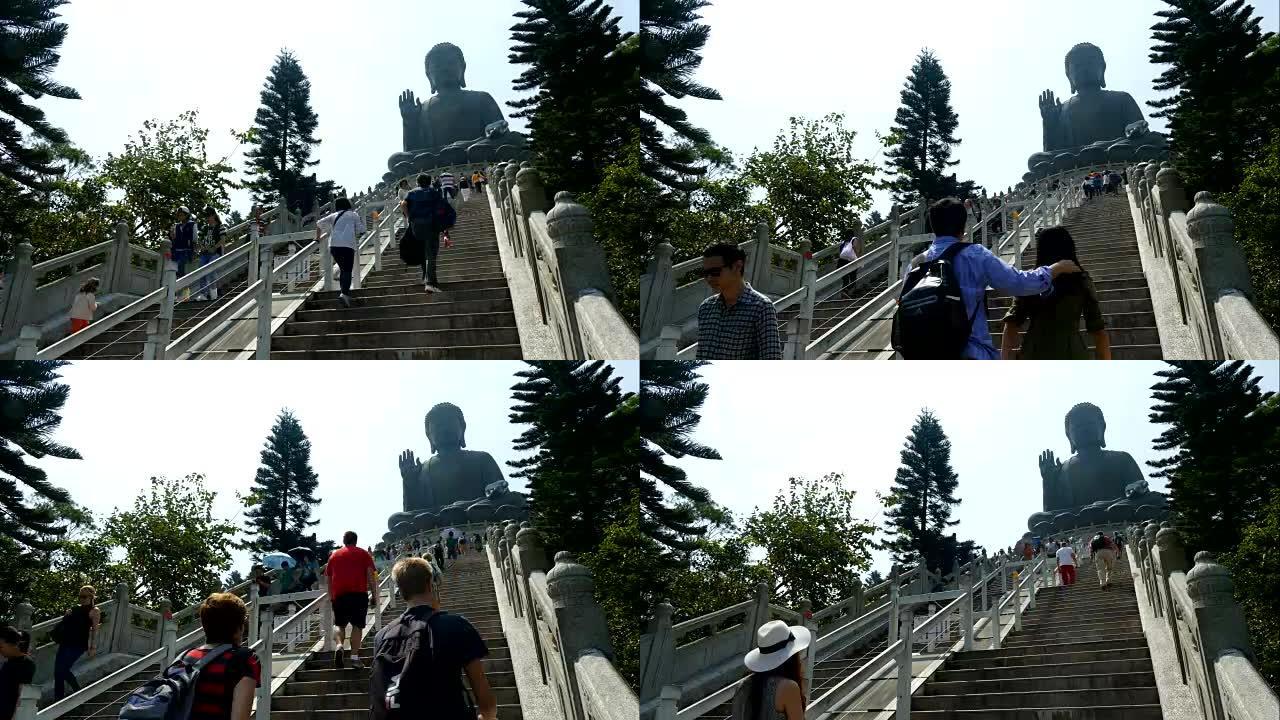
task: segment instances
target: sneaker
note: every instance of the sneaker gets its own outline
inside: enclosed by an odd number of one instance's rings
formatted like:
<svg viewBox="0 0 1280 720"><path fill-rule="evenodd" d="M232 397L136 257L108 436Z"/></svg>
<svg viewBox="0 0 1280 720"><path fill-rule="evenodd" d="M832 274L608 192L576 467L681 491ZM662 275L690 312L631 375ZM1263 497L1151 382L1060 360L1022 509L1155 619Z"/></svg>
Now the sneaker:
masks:
<svg viewBox="0 0 1280 720"><path fill-rule="evenodd" d="M351 668L359 670L364 669L365 666L359 657L353 654L350 658L350 664Z"/></svg>
<svg viewBox="0 0 1280 720"><path fill-rule="evenodd" d="M428 284L426 287L427 292L432 293L439 292L443 291L436 285L432 284Z"/></svg>
<svg viewBox="0 0 1280 720"><path fill-rule="evenodd" d="M340 294L338 297L339 302L346 308L350 308L352 304L351 298L344 294Z"/></svg>
<svg viewBox="0 0 1280 720"><path fill-rule="evenodd" d="M434 286L429 283L424 281L424 291L428 293L434 293L436 290Z"/></svg>
<svg viewBox="0 0 1280 720"><path fill-rule="evenodd" d="M343 669L345 664L345 650L340 644L335 652L333 660L333 665L335 669Z"/></svg>

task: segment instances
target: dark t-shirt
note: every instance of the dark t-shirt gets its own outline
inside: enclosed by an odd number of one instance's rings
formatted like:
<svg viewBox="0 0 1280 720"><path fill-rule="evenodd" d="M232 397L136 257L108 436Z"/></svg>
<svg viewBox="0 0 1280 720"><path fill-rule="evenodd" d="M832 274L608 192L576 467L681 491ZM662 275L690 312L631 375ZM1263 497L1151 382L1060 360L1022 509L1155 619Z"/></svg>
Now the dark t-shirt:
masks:
<svg viewBox="0 0 1280 720"><path fill-rule="evenodd" d="M28 655L9 659L0 668L0 720L10 720L14 715L19 698L20 685L32 683L35 671L35 665Z"/></svg>
<svg viewBox="0 0 1280 720"><path fill-rule="evenodd" d="M436 206L440 199L440 192L433 188L419 188L410 192L406 198L408 205L410 220L421 222L433 220Z"/></svg>
<svg viewBox="0 0 1280 720"><path fill-rule="evenodd" d="M425 647L420 649L413 663L428 662L426 671L427 679L421 688L419 697L431 698L430 717L440 720L471 720L476 716L463 688L463 669L469 662L488 656L487 647L477 631L464 617L446 612L438 612L429 621L432 637L433 652L428 654ZM422 619L432 614L432 607L423 605L407 610ZM379 642L386 628L379 632Z"/></svg>
<svg viewBox="0 0 1280 720"><path fill-rule="evenodd" d="M257 688L261 685L261 666L255 653L243 645L224 652L220 658L213 661L202 670L196 686L192 709L188 720L230 720L234 689L243 678L248 677L253 679ZM201 659L209 648L194 648L186 654L195 661Z"/></svg>

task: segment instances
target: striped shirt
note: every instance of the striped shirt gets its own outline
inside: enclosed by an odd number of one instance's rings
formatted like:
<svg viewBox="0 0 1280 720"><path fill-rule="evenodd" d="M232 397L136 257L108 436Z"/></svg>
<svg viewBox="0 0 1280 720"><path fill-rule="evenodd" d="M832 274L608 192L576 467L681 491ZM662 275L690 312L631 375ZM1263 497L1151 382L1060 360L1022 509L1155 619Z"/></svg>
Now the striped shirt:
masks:
<svg viewBox="0 0 1280 720"><path fill-rule="evenodd" d="M439 180L441 188L450 188L455 187L455 181L452 174L446 172L439 175Z"/></svg>
<svg viewBox="0 0 1280 720"><path fill-rule="evenodd" d="M230 720L234 689L241 679L248 677L253 679L256 687L261 686L261 667L256 654L243 645L224 652L221 658L212 661L201 672L196 686L189 720ZM210 648L200 647L188 651L186 656L194 660L200 660Z"/></svg>

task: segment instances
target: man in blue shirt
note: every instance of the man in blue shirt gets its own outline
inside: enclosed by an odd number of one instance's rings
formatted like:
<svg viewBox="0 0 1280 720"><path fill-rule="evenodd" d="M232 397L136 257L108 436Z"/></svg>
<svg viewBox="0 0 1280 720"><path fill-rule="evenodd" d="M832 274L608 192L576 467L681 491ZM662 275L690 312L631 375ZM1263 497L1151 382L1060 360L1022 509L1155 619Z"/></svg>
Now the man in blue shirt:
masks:
<svg viewBox="0 0 1280 720"><path fill-rule="evenodd" d="M419 187L408 194L401 204L404 215L408 218L416 241L422 243L424 248L423 272L424 288L428 293L439 292L436 263L439 250L439 233L435 223L438 206L443 201L439 191L432 187L431 175L423 174L416 179Z"/></svg>
<svg viewBox="0 0 1280 720"><path fill-rule="evenodd" d="M975 244L958 253L954 262L954 271L968 315L974 318L970 336L962 355L962 359L999 359L999 351L993 344L990 335L984 297L987 288L991 287L1013 296L1035 295L1048 291L1054 278L1061 274L1080 272L1080 267L1070 260L1063 260L1051 265L1023 272L1007 264L982 245ZM963 204L955 198L946 198L931 205L929 212L930 227L935 234L935 239L927 250L912 261L913 267L934 260L961 237L965 236L967 213Z"/></svg>

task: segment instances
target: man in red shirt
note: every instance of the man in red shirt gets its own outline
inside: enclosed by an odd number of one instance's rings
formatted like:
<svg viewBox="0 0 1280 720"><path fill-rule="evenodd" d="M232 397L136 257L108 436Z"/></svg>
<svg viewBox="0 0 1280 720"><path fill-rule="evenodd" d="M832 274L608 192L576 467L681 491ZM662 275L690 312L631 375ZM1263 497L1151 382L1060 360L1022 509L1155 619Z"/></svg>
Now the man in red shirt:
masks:
<svg viewBox="0 0 1280 720"><path fill-rule="evenodd" d="M348 530L343 537L344 547L331 554L325 569L336 629L337 648L334 657L334 668L341 668L345 665L344 650L345 630L347 625L351 625L350 642L351 663L353 668L362 668L359 653L369 605L369 597L365 590L372 594L375 613L379 600L377 585L374 579L375 565L372 556L357 544L357 534Z"/></svg>

